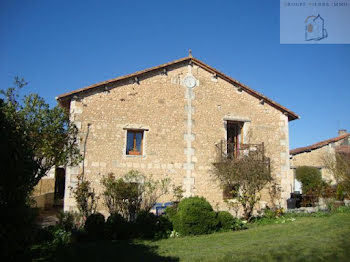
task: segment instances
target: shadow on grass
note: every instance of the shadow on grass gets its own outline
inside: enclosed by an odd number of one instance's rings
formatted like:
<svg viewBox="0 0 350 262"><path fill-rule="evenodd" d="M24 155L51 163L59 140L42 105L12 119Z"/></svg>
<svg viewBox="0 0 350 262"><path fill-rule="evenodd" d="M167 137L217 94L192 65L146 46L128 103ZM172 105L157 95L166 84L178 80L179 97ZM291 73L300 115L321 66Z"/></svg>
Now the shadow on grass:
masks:
<svg viewBox="0 0 350 262"><path fill-rule="evenodd" d="M56 251L55 257L55 261L66 261L64 262L72 261L76 262L81 261L87 262L92 261L104 262L105 261L165 261L174 262L179 261L179 258L165 256L161 256L156 252L158 248L157 246L148 246L141 244L131 242L123 241L98 241L94 242L77 244L72 244L66 247L60 249Z"/></svg>

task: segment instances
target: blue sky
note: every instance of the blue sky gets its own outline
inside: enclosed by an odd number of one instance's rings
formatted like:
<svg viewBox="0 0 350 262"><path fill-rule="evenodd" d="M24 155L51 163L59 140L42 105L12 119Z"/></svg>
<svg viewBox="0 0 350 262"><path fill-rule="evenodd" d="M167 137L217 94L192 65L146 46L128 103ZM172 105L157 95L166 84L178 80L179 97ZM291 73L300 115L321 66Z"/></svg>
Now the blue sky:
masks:
<svg viewBox="0 0 350 262"><path fill-rule="evenodd" d="M337 135L337 130L345 128L350 132L350 45L297 45L280 44L280 32L279 21L280 1L251 1L137 1L32 1L1 0L0 5L0 88L6 88L12 85L13 79L16 75L23 77L28 81L27 92L37 92L52 105L56 103L54 98L59 94L77 89L88 85L187 56L189 47L193 50L193 55L203 61L269 97L300 115L301 119L290 122L290 148L308 145Z"/></svg>

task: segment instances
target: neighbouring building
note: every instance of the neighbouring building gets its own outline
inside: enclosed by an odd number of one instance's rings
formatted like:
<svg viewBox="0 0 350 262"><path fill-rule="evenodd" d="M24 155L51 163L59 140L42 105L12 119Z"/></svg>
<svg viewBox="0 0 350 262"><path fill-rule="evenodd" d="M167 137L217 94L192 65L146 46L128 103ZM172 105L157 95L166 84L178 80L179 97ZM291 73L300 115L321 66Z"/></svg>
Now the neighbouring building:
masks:
<svg viewBox="0 0 350 262"><path fill-rule="evenodd" d="M333 138L316 143L309 146L297 148L290 151L290 163L291 173L294 177L293 190L301 192L301 185L299 181L295 179L295 171L297 167L304 166L310 166L318 168L320 171L323 179L330 182L334 185L336 183L335 179L329 170L326 169L325 166L324 158L330 156L334 156L336 152L350 152L350 134L345 130L338 130L338 136Z"/></svg>
<svg viewBox="0 0 350 262"><path fill-rule="evenodd" d="M33 206L44 209L49 209L55 206L59 207L63 207L64 190L65 186L65 169L62 167L52 167L49 171L46 176L42 177L38 184L34 188L32 195L32 199L34 200Z"/></svg>
<svg viewBox="0 0 350 262"><path fill-rule="evenodd" d="M97 194L103 192L100 183L101 178L111 172L118 176L132 169L140 171L146 175L152 174L154 178L170 177L172 183L183 187L185 196L203 196L220 209L227 209L224 199L223 190L211 175L212 164L216 161L218 154L227 153L227 141L233 141L237 146L234 151L245 145L263 145L266 156L270 158L272 172L283 191L281 196L282 204L286 206L286 200L290 195L293 185L293 176L289 171L289 135L288 122L299 118L297 114L208 65L190 55L190 56L155 67L99 83L61 95L57 98L58 104L70 111L70 117L80 131L80 147L84 160L80 165L66 168L66 182L64 202L64 211L74 209L76 205L72 193L78 182L77 176L84 171L84 177L90 180ZM162 202L172 200L172 193L163 197ZM262 206L270 201L266 195L261 200ZM101 200L99 210L106 213Z"/></svg>

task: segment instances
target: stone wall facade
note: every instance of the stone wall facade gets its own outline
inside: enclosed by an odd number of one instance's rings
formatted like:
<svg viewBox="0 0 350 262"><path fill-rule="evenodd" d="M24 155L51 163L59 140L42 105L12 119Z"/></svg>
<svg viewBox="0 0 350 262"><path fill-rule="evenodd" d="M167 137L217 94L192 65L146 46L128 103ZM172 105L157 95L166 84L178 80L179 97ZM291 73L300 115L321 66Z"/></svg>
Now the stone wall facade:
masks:
<svg viewBox="0 0 350 262"><path fill-rule="evenodd" d="M267 156L271 158L271 169L282 189L281 203L284 207L292 189L293 177L289 171L289 151L288 116L279 110L238 88L198 66L185 63L168 66L166 73L152 72L135 80L128 79L112 84L108 87L92 89L74 97L70 103L70 118L80 130L80 148L85 157L84 162L76 167L66 167L66 185L64 207L66 211L76 208L72 192L77 183L77 176L84 170L84 177L90 180L97 194L102 193L101 178L112 172L118 177L133 169L158 179L168 177L174 185L182 185L186 196L198 195L207 198L213 206L226 211L228 207L223 200L223 191L211 174L212 164L216 158L215 144L226 138L226 118L244 122L243 131L243 142L256 144L264 142ZM143 156L125 155L127 129L144 129ZM183 80L188 75L194 76L197 82L193 89L185 87ZM172 201L172 193L161 198L161 202ZM100 199L99 210L104 213L108 212ZM262 200L263 205L270 201L266 193Z"/></svg>

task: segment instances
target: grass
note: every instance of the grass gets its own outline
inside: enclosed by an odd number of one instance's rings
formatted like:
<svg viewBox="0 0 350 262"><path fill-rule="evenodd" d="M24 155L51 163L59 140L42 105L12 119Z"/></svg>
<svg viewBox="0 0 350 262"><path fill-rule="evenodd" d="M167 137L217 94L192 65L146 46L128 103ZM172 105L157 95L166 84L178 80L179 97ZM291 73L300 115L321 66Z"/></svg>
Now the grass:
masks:
<svg viewBox="0 0 350 262"><path fill-rule="evenodd" d="M110 242L106 241L72 245L58 252L55 257L59 261L133 261L350 261L350 213L337 213L329 216L313 217L297 217L295 221L287 221L283 223L254 226L243 231L218 233L194 237L186 237L153 241L142 241L126 242L120 241Z"/></svg>

